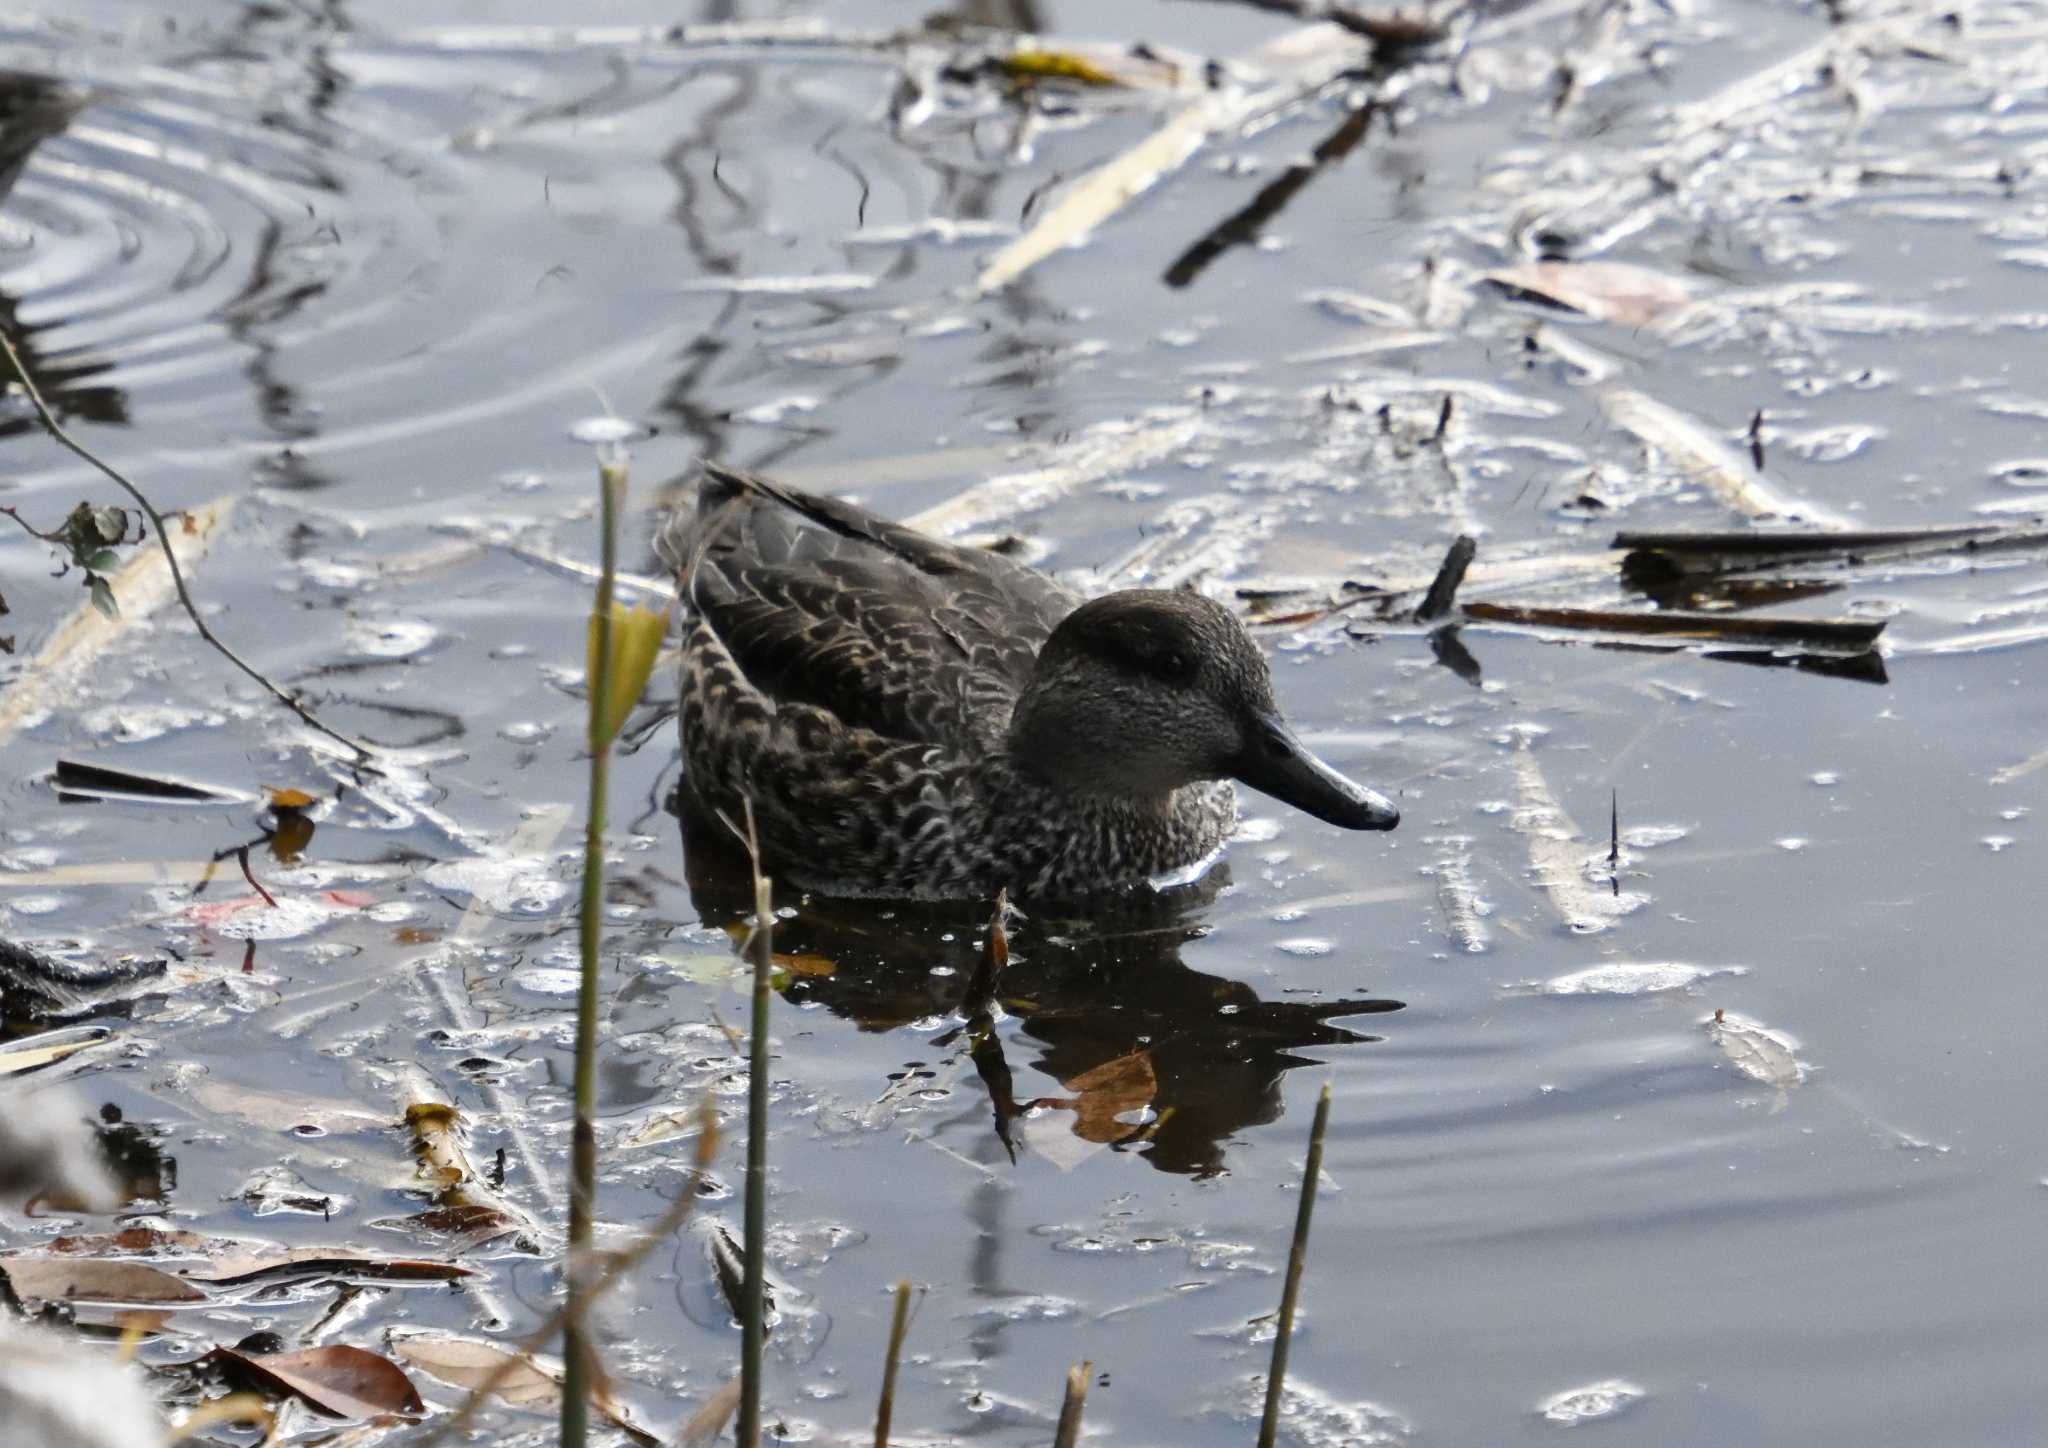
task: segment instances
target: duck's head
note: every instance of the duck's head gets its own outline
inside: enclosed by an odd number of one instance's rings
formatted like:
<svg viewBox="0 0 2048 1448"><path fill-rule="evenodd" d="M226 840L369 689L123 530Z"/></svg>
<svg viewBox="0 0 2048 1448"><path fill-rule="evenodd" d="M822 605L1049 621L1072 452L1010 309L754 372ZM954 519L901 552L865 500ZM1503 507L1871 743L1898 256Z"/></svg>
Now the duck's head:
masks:
<svg viewBox="0 0 2048 1448"><path fill-rule="evenodd" d="M1235 615L1211 599L1178 591L1128 590L1083 603L1059 624L1040 651L1032 678L1019 700L1009 730L1009 750L1018 763L1049 784L1083 792L1162 800L1180 786L1229 777L1328 822L1352 829L1392 829L1400 815L1390 800L1346 778L1310 753L1277 712L1266 660Z"/></svg>

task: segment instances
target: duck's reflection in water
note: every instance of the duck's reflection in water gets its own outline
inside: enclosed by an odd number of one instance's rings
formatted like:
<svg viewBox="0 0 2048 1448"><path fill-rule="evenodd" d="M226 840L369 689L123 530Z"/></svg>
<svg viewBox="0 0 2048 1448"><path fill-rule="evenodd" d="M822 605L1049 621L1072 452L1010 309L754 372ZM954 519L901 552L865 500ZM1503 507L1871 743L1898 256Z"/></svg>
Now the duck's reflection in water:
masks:
<svg viewBox="0 0 2048 1448"><path fill-rule="evenodd" d="M1193 970L1180 959L1182 946L1208 933L1202 915L1229 878L1221 863L1197 885L1078 913L1028 904L1008 918L1006 964L990 944L993 902L935 905L778 895L777 906L797 909L774 928L778 989L792 1003L816 1003L867 1031L886 1031L946 1017L954 1022L927 1044L970 1058L991 1099L993 1130L1012 1160L1027 1149L1019 1121L1035 1106L1057 1113L1078 1152L1105 1146L1139 1153L1160 1170L1206 1177L1224 1170L1226 1145L1236 1132L1277 1119L1282 1073L1313 1062L1301 1050L1378 1040L1337 1021L1403 1008L1392 999L1266 1000L1242 982ZM742 932L752 913L752 888L746 858L723 825L684 819L685 874L703 923ZM1028 1066L1061 1084L1049 1093L1017 1095L1015 1067ZM1018 1042L997 1025L998 1010L1037 1047L1029 1062L1013 1061ZM1042 1116L1027 1134L1047 1146Z"/></svg>

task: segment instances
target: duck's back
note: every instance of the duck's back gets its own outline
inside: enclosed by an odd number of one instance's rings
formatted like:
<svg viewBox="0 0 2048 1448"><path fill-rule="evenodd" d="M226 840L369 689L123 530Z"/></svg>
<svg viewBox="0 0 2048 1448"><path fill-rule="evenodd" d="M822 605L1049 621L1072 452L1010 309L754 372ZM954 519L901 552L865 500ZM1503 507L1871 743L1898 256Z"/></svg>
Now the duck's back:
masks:
<svg viewBox="0 0 2048 1448"><path fill-rule="evenodd" d="M694 510L678 510L660 545L682 582L686 616L711 637L693 637L693 650L714 642L740 678L773 705L813 705L848 727L898 742L978 749L998 743L1042 643L1077 600L1046 577L997 555L936 540L847 504L707 463Z"/></svg>

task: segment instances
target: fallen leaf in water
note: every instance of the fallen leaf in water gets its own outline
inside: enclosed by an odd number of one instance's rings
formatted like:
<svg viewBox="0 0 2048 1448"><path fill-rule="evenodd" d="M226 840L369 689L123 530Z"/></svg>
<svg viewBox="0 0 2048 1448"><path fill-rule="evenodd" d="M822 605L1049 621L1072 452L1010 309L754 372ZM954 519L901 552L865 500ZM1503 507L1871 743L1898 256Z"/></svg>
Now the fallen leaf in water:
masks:
<svg viewBox="0 0 2048 1448"><path fill-rule="evenodd" d="M1016 83L1026 83L1039 80L1061 80L1093 87L1121 87L1124 81L1090 59L1075 53L1047 50L1020 49L995 60L995 67Z"/></svg>
<svg viewBox="0 0 2048 1448"><path fill-rule="evenodd" d="M509 1364L506 1375L491 1388L491 1395L512 1406L538 1412L552 1412L560 1402L559 1383L530 1356L513 1353L489 1343L469 1338L420 1335L402 1337L393 1343L393 1350L405 1361L449 1385L469 1391L477 1390L495 1373Z"/></svg>
<svg viewBox="0 0 2048 1448"><path fill-rule="evenodd" d="M332 1416L357 1419L389 1414L419 1416L426 1410L423 1402L402 1369L388 1359L362 1348L338 1344L281 1353L249 1354L230 1348L215 1348L206 1358L248 1377L273 1392L293 1394Z"/></svg>
<svg viewBox="0 0 2048 1448"><path fill-rule="evenodd" d="M1148 1051L1139 1050L1109 1061L1062 1083L1077 1096L1070 1104L1076 1113L1075 1133L1090 1142L1111 1143L1129 1135L1140 1123L1120 1118L1149 1108L1157 1092L1157 1077Z"/></svg>
<svg viewBox="0 0 2048 1448"><path fill-rule="evenodd" d="M1058 1118L1035 1113L1025 1118L1021 1131L1028 1146L1061 1170L1069 1172L1101 1148L1126 1139L1143 1126L1133 1115L1148 1110L1157 1092L1157 1078L1149 1053L1140 1049L1101 1064L1062 1083L1074 1096L1040 1098L1031 1105L1069 1110L1075 1114L1069 1129L1062 1129Z"/></svg>
<svg viewBox="0 0 2048 1448"><path fill-rule="evenodd" d="M678 1432L674 1441L674 1448L709 1448L719 1438L738 1403L742 1385L742 1379L736 1375L715 1390Z"/></svg>
<svg viewBox="0 0 2048 1448"><path fill-rule="evenodd" d="M476 1339L422 1334L399 1337L393 1344L394 1351L406 1361L449 1385L474 1392L502 1368L506 1375L490 1388L490 1395L514 1407L529 1411L550 1414L558 1410L561 1392L555 1368L543 1366L532 1357ZM660 1440L633 1421L624 1408L600 1388L594 1390L591 1405L596 1414L637 1443L657 1448Z"/></svg>
<svg viewBox="0 0 2048 1448"><path fill-rule="evenodd" d="M105 1256L146 1256L160 1257L204 1255L209 1246L240 1248L248 1244L235 1239L211 1238L197 1232L148 1226L130 1226L111 1233L64 1235L50 1240L45 1250L54 1255Z"/></svg>
<svg viewBox="0 0 2048 1448"><path fill-rule="evenodd" d="M1620 263L1590 262L1534 261L1490 273L1483 279L1506 291L1527 295L1598 320L1642 327L1692 301L1694 292L1686 283L1649 269Z"/></svg>
<svg viewBox="0 0 2048 1448"><path fill-rule="evenodd" d="M438 1247L458 1255L524 1229L528 1223L502 1209L484 1202L431 1207L407 1217L378 1219L367 1224L372 1228L403 1233L431 1241Z"/></svg>
<svg viewBox="0 0 2048 1448"><path fill-rule="evenodd" d="M1797 1059L1798 1040L1788 1034L1742 1016L1719 1010L1705 1024L1710 1034L1733 1065L1746 1075L1762 1083L1784 1088L1800 1084L1805 1078L1807 1067Z"/></svg>
<svg viewBox="0 0 2048 1448"><path fill-rule="evenodd" d="M128 1304L179 1304L205 1301L207 1294L178 1277L142 1262L61 1257L11 1257L0 1260L0 1274L4 1274L16 1295L24 1299L102 1302Z"/></svg>

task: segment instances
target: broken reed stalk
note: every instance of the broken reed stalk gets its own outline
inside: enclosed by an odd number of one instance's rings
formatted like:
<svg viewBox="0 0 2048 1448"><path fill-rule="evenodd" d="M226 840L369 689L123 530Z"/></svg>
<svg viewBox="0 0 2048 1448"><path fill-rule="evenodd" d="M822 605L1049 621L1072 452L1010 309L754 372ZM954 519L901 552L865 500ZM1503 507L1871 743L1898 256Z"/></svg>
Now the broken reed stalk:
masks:
<svg viewBox="0 0 2048 1448"><path fill-rule="evenodd" d="M753 965L749 1066L749 1108L744 1213L744 1272L742 1288L742 1387L737 1434L738 1448L759 1448L765 1320L765 1183L769 1061L768 1024L772 958L772 886L763 873L751 799L743 800L756 920L749 944Z"/></svg>
<svg viewBox="0 0 2048 1448"><path fill-rule="evenodd" d="M911 1282L904 1278L896 1286L884 1376L878 1404L875 1434L875 1448L888 1448L901 1350L907 1329Z"/></svg>
<svg viewBox="0 0 2048 1448"><path fill-rule="evenodd" d="M1321 1089L1312 1127L1301 1193L1270 1364L1258 1448L1274 1448L1292 1330L1304 1266L1311 1219L1324 1148L1331 1097L1330 1086L1326 1083Z"/></svg>
<svg viewBox="0 0 2048 1448"><path fill-rule="evenodd" d="M115 483L136 503L155 529L178 599L202 639L232 664L296 714L309 727L349 749L359 764L367 767L373 756L371 749L321 722L307 707L242 658L212 631L195 604L170 541L165 518L133 481L76 440L57 421L31 377L10 336L0 330L0 350L4 350L11 371L24 390L42 426L54 440Z"/></svg>
<svg viewBox="0 0 2048 1448"><path fill-rule="evenodd" d="M1057 1427L1054 1448L1075 1448L1079 1444L1083 1410L1093 1362L1085 1360L1068 1370L1063 1401Z"/></svg>
<svg viewBox="0 0 2048 1448"><path fill-rule="evenodd" d="M1461 534L1451 544L1441 565L1414 617L1417 622L1428 623L1443 617L1451 610L1458 590L1476 554L1477 544L1473 536Z"/></svg>
<svg viewBox="0 0 2048 1448"><path fill-rule="evenodd" d="M659 1221L626 1251L613 1256L605 1271L592 1282L580 1306L585 1311L686 1223L698 1199L698 1185L710 1166L720 1141L716 1110L709 1095L701 1102L697 1146L690 1175L677 1199ZM563 1302L473 1388L454 1416L437 1426L416 1448L434 1448L467 1428L483 1405L516 1370L533 1367L532 1358L559 1333L565 1330L572 1304Z"/></svg>
<svg viewBox="0 0 2048 1448"><path fill-rule="evenodd" d="M574 1070L569 1216L565 1289L568 1309L563 1328L565 1371L561 1421L561 1448L583 1448L588 1432L592 1360L586 1320L596 1172L594 1125L600 940L602 931L603 871L611 739L603 726L611 689L614 580L616 571L618 513L625 482L623 467L607 460L600 462L601 570L595 594L586 675L589 704L589 785L579 917L580 972Z"/></svg>

